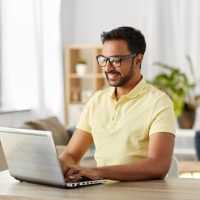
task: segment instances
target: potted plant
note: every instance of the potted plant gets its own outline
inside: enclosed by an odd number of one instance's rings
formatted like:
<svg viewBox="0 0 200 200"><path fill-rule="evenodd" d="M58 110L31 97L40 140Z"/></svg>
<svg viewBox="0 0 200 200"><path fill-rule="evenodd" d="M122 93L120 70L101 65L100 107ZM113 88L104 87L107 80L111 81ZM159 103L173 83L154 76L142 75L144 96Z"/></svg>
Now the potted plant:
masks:
<svg viewBox="0 0 200 200"><path fill-rule="evenodd" d="M174 104L174 107L175 113L178 119L179 124L181 128L192 128L194 123L196 111L197 106L200 104L199 99L200 101L200 96L196 96L195 94L196 80L193 68L193 65L190 57L187 54L186 58L188 62L190 71L192 76L193 80L191 83L186 73L182 72L179 68L163 63L159 62L155 62L154 65L161 67L167 70L168 73L162 73L157 75L151 82L152 84L163 91L167 93L172 100Z"/></svg>
<svg viewBox="0 0 200 200"><path fill-rule="evenodd" d="M80 76L82 76L86 74L87 68L87 61L83 59L82 59L78 60L78 61L76 65L76 73Z"/></svg>

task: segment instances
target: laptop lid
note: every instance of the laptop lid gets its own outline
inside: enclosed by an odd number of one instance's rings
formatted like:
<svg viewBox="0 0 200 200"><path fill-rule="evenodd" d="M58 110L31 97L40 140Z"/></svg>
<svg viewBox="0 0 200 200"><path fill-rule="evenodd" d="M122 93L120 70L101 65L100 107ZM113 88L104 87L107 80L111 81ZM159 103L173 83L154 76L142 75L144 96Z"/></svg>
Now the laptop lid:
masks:
<svg viewBox="0 0 200 200"><path fill-rule="evenodd" d="M51 132L47 131L42 131L25 129L5 128L0 127L0 138L3 149L9 170L10 174L18 180L39 183L50 185L60 186L65 187L65 182L61 167L59 161Z"/></svg>

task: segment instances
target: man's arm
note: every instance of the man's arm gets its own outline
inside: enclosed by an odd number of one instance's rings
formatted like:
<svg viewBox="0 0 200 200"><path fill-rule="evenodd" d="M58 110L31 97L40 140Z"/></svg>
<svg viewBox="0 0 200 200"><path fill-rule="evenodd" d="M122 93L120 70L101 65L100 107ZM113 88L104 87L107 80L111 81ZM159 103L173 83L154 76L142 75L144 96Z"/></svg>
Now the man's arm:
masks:
<svg viewBox="0 0 200 200"><path fill-rule="evenodd" d="M149 180L147 179L163 179L167 173L170 167L173 152L174 142L174 135L170 133L155 133L150 136L148 151L148 158L138 161L134 163L123 165L117 165L109 166L94 168L89 168L78 166L72 166L65 175L69 177L72 173L76 178L78 180L81 176L85 176L92 179L96 179L100 178L107 179L122 181Z"/></svg>
<svg viewBox="0 0 200 200"><path fill-rule="evenodd" d="M70 165L74 165L78 164L84 154L93 142L93 140L91 134L86 132L79 129L76 129L66 148L62 154L60 155L60 159L61 165L64 171L64 167Z"/></svg>

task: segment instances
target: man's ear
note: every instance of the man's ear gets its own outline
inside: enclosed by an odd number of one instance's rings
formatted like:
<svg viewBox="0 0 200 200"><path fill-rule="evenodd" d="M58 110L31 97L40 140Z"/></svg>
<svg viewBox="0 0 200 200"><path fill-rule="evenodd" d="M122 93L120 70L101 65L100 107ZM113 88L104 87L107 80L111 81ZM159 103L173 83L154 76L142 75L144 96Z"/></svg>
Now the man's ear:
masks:
<svg viewBox="0 0 200 200"><path fill-rule="evenodd" d="M138 54L135 58L134 60L135 64L135 66L140 68L141 66L141 65L143 58L143 54Z"/></svg>

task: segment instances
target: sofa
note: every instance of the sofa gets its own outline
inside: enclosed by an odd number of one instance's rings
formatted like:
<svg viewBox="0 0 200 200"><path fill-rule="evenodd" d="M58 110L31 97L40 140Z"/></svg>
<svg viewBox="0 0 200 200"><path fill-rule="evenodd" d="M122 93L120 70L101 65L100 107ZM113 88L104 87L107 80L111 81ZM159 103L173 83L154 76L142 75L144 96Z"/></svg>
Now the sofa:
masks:
<svg viewBox="0 0 200 200"><path fill-rule="evenodd" d="M67 145L71 137L71 135L67 130L64 125L61 124L61 123L56 116L51 116L49 117L32 121L25 121L20 127L20 128L27 129L40 130L44 130L51 131L52 133L55 144L56 145Z"/></svg>
<svg viewBox="0 0 200 200"><path fill-rule="evenodd" d="M7 165L5 159L3 151L1 144L0 142L0 171L2 171L6 169L7 169Z"/></svg>

